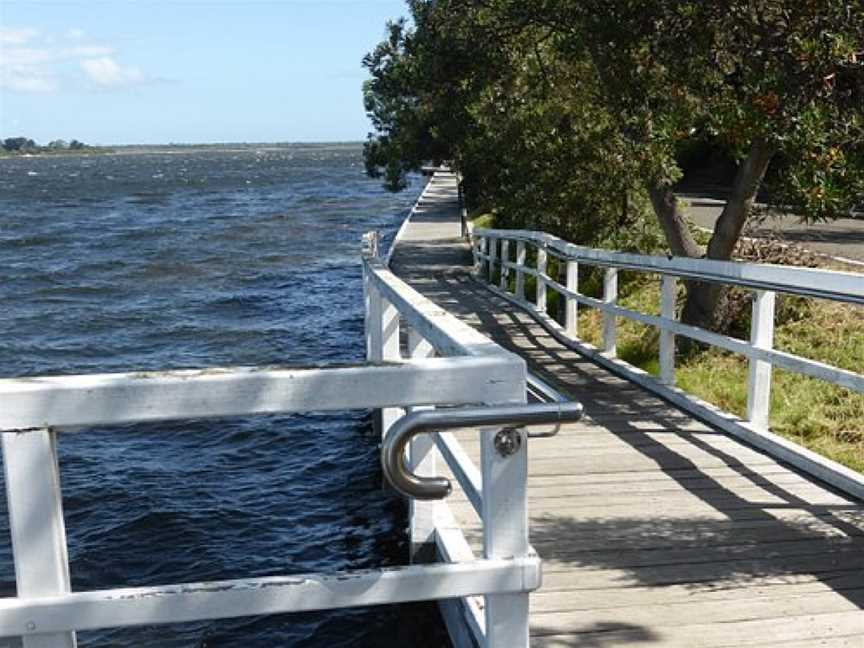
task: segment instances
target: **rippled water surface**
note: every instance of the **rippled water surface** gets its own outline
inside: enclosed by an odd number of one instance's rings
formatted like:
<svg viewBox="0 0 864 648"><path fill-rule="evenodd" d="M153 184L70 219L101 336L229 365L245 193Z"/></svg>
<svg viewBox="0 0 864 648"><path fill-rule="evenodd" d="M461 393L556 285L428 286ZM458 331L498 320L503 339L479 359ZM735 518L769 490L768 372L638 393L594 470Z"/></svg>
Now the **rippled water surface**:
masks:
<svg viewBox="0 0 864 648"><path fill-rule="evenodd" d="M359 241L363 231L376 228L392 236L419 190L419 184L394 197L363 176L360 146L295 146L92 156L0 159L0 372L4 377L235 365L358 362L363 355ZM234 578L399 564L406 562L404 507L396 497L381 491L376 440L369 435L367 411L131 425L63 433L60 442L60 461L74 590ZM80 633L81 646L405 646L432 647L446 644L434 605L423 604ZM15 595L14 576L4 500L0 520L0 595Z"/></svg>

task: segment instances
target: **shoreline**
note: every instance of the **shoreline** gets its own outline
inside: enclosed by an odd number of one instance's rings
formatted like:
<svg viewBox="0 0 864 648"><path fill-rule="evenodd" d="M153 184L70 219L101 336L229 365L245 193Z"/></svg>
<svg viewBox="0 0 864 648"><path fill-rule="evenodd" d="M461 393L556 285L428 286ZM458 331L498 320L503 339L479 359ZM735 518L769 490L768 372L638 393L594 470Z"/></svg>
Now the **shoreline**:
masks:
<svg viewBox="0 0 864 648"><path fill-rule="evenodd" d="M88 157L108 155L163 154L184 154L200 152L233 153L256 151L266 152L271 151L315 149L319 150L338 149L342 150L362 147L363 141L352 142L336 142L256 143L179 144L153 145L121 145L110 147L94 147L83 150L63 150L20 153L0 153L0 160L57 157Z"/></svg>

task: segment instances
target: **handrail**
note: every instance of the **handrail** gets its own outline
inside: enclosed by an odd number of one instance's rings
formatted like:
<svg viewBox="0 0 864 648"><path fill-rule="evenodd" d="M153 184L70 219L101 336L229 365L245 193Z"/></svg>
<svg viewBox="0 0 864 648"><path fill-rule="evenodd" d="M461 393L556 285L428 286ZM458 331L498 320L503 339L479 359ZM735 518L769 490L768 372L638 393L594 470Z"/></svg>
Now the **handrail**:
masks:
<svg viewBox="0 0 864 648"><path fill-rule="evenodd" d="M389 431L382 445L381 458L383 472L387 480L395 489L406 497L425 500L443 499L449 495L452 489L450 481L443 477L420 477L410 472L405 464L405 450L414 436L436 430L499 425L518 426L537 424L556 424L579 421L584 412L583 404L576 402L561 402L549 404L521 405L490 407L416 411L398 420ZM498 451L505 453L506 444Z"/></svg>
<svg viewBox="0 0 864 648"><path fill-rule="evenodd" d="M476 238L491 238L521 241L544 247L549 251L566 260L582 261L588 264L630 270L672 275L690 280L728 284L753 289L775 291L817 298L864 304L864 276L857 273L730 261L722 261L702 258L666 257L602 250L572 244L548 233L523 230L506 230L478 228L473 233Z"/></svg>
<svg viewBox="0 0 864 648"><path fill-rule="evenodd" d="M472 249L477 279L489 283L489 289L527 311L557 340L604 367L657 394L699 418L783 460L856 497L864 497L864 478L861 474L769 431L772 373L775 367L805 375L850 390L864 393L864 372L840 368L773 348L776 292L864 305L864 274L753 263L674 257L661 257L593 249L575 245L540 231L479 229L473 231ZM746 415L743 419L707 403L676 386L676 338L681 336L743 355L749 362ZM677 279L736 285L753 292L752 311L749 341L684 324L676 318ZM659 329L658 362L659 374L656 378L616 356L617 321L620 316ZM660 316L643 313L618 304L618 273L620 269L661 275ZM579 337L578 309L581 304L602 312L602 340L600 349ZM591 298L579 291L579 266L597 266L603 269L602 298ZM563 300L563 324L547 313L547 289L557 292ZM566 281L558 281L547 273L547 254L554 254L560 261L559 272L566 273ZM536 279L535 299L529 302L525 296L525 275ZM526 249L529 245L536 247L536 263L528 267ZM510 259L511 240L516 242L515 263ZM493 283L496 268L501 268L501 281ZM509 278L511 271L516 276L512 293Z"/></svg>

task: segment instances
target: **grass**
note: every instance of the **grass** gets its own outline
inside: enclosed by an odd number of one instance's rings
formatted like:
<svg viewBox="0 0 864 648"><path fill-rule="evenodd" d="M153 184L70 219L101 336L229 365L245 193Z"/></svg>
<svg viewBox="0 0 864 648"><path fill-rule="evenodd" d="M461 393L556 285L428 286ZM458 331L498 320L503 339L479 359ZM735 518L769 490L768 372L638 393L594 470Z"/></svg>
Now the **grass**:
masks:
<svg viewBox="0 0 864 648"><path fill-rule="evenodd" d="M864 472L864 395L795 373L775 369L772 378L770 425L772 431L860 472ZM806 299L806 304L785 310L775 330L775 348L831 365L860 373L864 367L864 309L855 306ZM676 386L742 418L746 411L748 364L745 358L714 348L676 357ZM619 317L617 337L618 357L656 376L659 370L658 355L659 337L655 329ZM645 313L657 314L660 295L659 280L644 280L627 282L619 288L621 305ZM582 308L579 317L579 337L599 346L602 327L602 315L595 310Z"/></svg>
<svg viewBox="0 0 864 648"><path fill-rule="evenodd" d="M472 224L474 228L483 228L490 229L495 227L494 219L495 221L494 213L490 212L480 212L482 213L469 214L468 219Z"/></svg>

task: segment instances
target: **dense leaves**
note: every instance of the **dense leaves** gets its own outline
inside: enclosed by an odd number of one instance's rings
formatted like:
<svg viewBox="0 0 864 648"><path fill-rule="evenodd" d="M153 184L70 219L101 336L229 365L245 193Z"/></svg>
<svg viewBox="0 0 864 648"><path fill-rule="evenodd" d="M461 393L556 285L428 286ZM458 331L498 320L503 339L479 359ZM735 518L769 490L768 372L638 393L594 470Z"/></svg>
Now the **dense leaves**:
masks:
<svg viewBox="0 0 864 648"><path fill-rule="evenodd" d="M368 172L385 176L388 187L403 187L405 174L427 161L448 160L461 172L471 207L494 211L501 225L545 229L581 243L600 244L640 226L647 211L655 217L671 254L729 259L761 189L774 202L809 219L835 218L864 203L864 2L843 0L718 0L711 2L675 0L417 0L408 3L412 21L391 23L387 38L363 61L372 76L365 88L366 105L375 129L366 146ZM728 151L738 163L729 198L706 248L698 246L685 222L672 188L681 176L680 154L698 141ZM691 285L684 317L694 323L710 325L721 294L710 287Z"/></svg>

